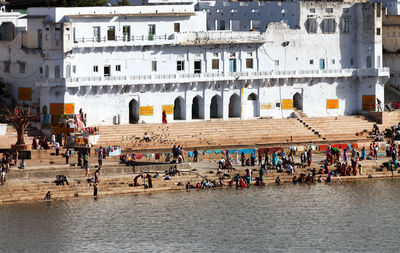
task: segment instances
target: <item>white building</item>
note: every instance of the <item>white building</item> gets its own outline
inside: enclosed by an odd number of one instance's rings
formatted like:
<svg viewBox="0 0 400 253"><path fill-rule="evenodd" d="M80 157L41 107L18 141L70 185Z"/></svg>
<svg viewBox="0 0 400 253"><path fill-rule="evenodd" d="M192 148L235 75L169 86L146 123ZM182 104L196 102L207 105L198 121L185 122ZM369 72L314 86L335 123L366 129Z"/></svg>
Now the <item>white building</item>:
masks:
<svg viewBox="0 0 400 253"><path fill-rule="evenodd" d="M155 1L148 1L148 5L123 7L53 8L28 8L26 31L17 33L16 38L11 42L0 44L0 74L4 82L11 84L11 93L17 102L40 105L40 112L54 115L76 113L82 108L87 115L89 125L114 124L119 117L121 123L160 123L165 109L169 121L222 118L290 117L295 107L310 116L324 116L356 114L374 109L376 99L384 100L384 86L390 71L382 66L382 14L376 3L310 2L285 1L281 2L250 2L204 1L191 3L165 4Z"/></svg>

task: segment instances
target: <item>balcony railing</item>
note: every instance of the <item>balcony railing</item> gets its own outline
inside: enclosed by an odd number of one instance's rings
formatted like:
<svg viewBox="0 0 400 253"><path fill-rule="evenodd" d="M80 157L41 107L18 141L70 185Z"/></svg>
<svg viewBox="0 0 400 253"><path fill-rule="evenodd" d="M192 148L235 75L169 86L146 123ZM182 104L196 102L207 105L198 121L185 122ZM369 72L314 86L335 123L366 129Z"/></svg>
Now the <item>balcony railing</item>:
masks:
<svg viewBox="0 0 400 253"><path fill-rule="evenodd" d="M136 45L181 44L215 44L238 43L261 43L265 42L264 34L256 31L241 32L223 31L207 31L205 32L197 32L179 33L156 35L146 34L148 35L132 36L115 36L111 37L107 36L97 37L88 37L76 38L74 42L74 47L104 47L124 45Z"/></svg>
<svg viewBox="0 0 400 253"><path fill-rule="evenodd" d="M148 45L155 44L174 44L175 40L174 34L164 34L162 35L152 35L130 36L120 36L110 37L106 36L102 37L87 37L77 38L74 42L74 47L105 47L109 46L128 45L143 45L150 44Z"/></svg>
<svg viewBox="0 0 400 253"><path fill-rule="evenodd" d="M75 87L85 85L126 85L149 84L162 84L182 82L220 81L250 80L263 79L296 78L327 78L350 77L381 76L389 76L389 68L382 68L380 69L338 69L316 70L299 70L277 71L242 72L229 72L225 73L213 72L196 74L188 73L159 74L139 75L109 76L91 76L73 77L61 79L47 78L38 79L36 82L38 86L62 86Z"/></svg>
<svg viewBox="0 0 400 253"><path fill-rule="evenodd" d="M234 31L209 31L205 32L200 32L178 33L176 35L176 39L177 43L188 44L211 44L232 43L260 43L265 42L265 37L262 33L255 31L238 32Z"/></svg>

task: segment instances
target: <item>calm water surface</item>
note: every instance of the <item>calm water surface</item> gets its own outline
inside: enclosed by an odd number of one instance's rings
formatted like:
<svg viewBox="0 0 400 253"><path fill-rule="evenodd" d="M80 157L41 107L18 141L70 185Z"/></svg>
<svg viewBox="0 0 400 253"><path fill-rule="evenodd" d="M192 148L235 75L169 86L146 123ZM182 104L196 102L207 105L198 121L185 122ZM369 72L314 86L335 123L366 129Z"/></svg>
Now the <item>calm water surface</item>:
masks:
<svg viewBox="0 0 400 253"><path fill-rule="evenodd" d="M347 252L351 251L376 252L400 252L400 180L367 180L365 181L327 184L267 186L263 188L216 190L210 190L144 195L132 195L104 197L97 199L75 199L60 201L0 206L0 216L2 232L0 236L0 252L322 252Z"/></svg>

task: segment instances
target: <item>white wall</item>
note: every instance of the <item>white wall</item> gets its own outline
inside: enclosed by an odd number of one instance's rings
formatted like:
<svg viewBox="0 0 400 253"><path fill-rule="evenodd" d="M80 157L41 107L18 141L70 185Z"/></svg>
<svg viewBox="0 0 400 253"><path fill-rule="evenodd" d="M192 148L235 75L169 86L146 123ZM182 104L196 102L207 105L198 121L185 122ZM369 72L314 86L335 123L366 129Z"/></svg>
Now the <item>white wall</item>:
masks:
<svg viewBox="0 0 400 253"><path fill-rule="evenodd" d="M219 30L219 20L225 20L225 30L233 30L230 25L232 20L238 20L240 23L240 30L244 31L252 29L252 20L256 20L259 21L260 25L256 30L264 30L269 23L283 20L293 29L298 28L300 5L298 2L287 2L283 1L263 2L241 2L219 1L202 1L197 4L197 9L202 10L206 10L208 13L207 28L210 30Z"/></svg>
<svg viewBox="0 0 400 253"><path fill-rule="evenodd" d="M222 119L229 119L229 98L236 93L240 99L241 119L253 117L248 102L259 108L261 117L269 116L277 118L291 116L293 110L281 110L282 99L292 99L296 92L302 94L304 112L310 116L327 116L360 113L362 95L375 95L383 102L383 83L387 78L372 71L366 76L349 76L337 70L366 68L366 57L371 56L371 71L382 66L377 60L381 53L382 39L375 34L382 21L378 18L373 5L369 4L326 2L273 2L269 3L245 2L210 1L198 3L195 10L193 5L169 5L157 6L74 8L33 8L28 10L27 48L21 48L22 35L12 42L0 44L0 73L5 81L12 83L12 96L18 98L18 87L33 87L33 103L40 101L41 107L54 103L74 103L76 112L81 108L88 114L88 125L112 124L119 113L122 123L129 123L129 103L134 97L143 106L154 106L153 116L140 116L139 123L161 123L162 105L173 105L176 97L182 97L185 102L183 115L190 121L192 117L192 102L195 95L204 99L203 108L204 120L210 119L210 106L213 95L220 95L222 103ZM117 35L122 36L122 26L131 24L131 35L148 36L148 24L156 24L156 35L174 34L174 22L180 22L182 33L199 31L206 34L208 29L221 17L227 20L241 18L239 30L248 30L246 23L259 18L261 27L269 26L262 35L264 39L252 41L248 38L242 38L230 43L226 41L200 41L191 44L184 41L148 45L123 44L113 45L101 42L94 47L68 42L66 37L75 28L76 38L93 37L92 26L101 26L102 36L106 36L107 26L115 26ZM128 77L153 74L193 74L195 61L201 61L201 73L230 73L229 61L236 58L237 80L189 81L189 77L181 77L168 84L154 84L151 79L143 79L143 84L132 86ZM277 73L291 71L291 75L259 79L242 72L257 72L261 71ZM322 21L328 17L336 20L336 33L327 34L322 32ZM55 79L55 67L60 65L60 77L66 77L66 65L71 65L71 76L80 78L78 82ZM310 16L317 18L318 28L315 34L308 33L305 24ZM64 45L55 43L56 28L58 24L53 22L64 22L60 29L63 33ZM339 109L326 110L326 99L339 99ZM43 50L37 49L37 29L43 29ZM171 12L187 13L179 17L168 15L153 17L149 13ZM349 17L350 33L344 33L340 27L344 17ZM104 78L104 66L110 65L112 77L122 77L111 80ZM11 73L3 73L1 68L5 61L11 61ZM26 61L26 73L18 73L18 61ZM254 102L246 101L250 93L257 95L258 100ZM185 69L177 72L177 61L184 61ZM319 75L301 76L302 71L315 71ZM47 65L49 69L49 77L44 80L36 80L44 75ZM212 69L212 61L219 58L219 69ZM253 68L247 68L246 59L253 59ZM152 70L152 61L157 61L157 71ZM320 60L324 61L324 72L320 72ZM329 70L335 70L339 77L331 76ZM140 12L147 13L145 17L137 17ZM244 34L232 32L231 37ZM168 115L168 120L173 122L173 115ZM98 72L94 72L94 66L98 66Z"/></svg>
<svg viewBox="0 0 400 253"><path fill-rule="evenodd" d="M0 136L8 134L7 133L7 124L0 124Z"/></svg>

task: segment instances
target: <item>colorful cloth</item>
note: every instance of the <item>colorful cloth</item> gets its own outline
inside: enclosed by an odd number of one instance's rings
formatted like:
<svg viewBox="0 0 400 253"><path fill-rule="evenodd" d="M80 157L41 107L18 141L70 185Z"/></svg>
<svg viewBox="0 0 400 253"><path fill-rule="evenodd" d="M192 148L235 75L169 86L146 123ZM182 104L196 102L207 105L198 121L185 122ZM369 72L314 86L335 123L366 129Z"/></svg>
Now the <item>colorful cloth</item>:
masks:
<svg viewBox="0 0 400 253"><path fill-rule="evenodd" d="M254 154L255 153L255 149L239 149L238 152L240 154L244 153L245 154L252 154L253 153Z"/></svg>
<svg viewBox="0 0 400 253"><path fill-rule="evenodd" d="M139 160L143 158L144 157L146 156L143 154L135 154L135 159L138 159Z"/></svg>
<svg viewBox="0 0 400 253"><path fill-rule="evenodd" d="M259 148L258 150L259 154L264 154L268 151L269 154L273 153L274 151L277 152L284 150L284 147L275 147L271 148Z"/></svg>

